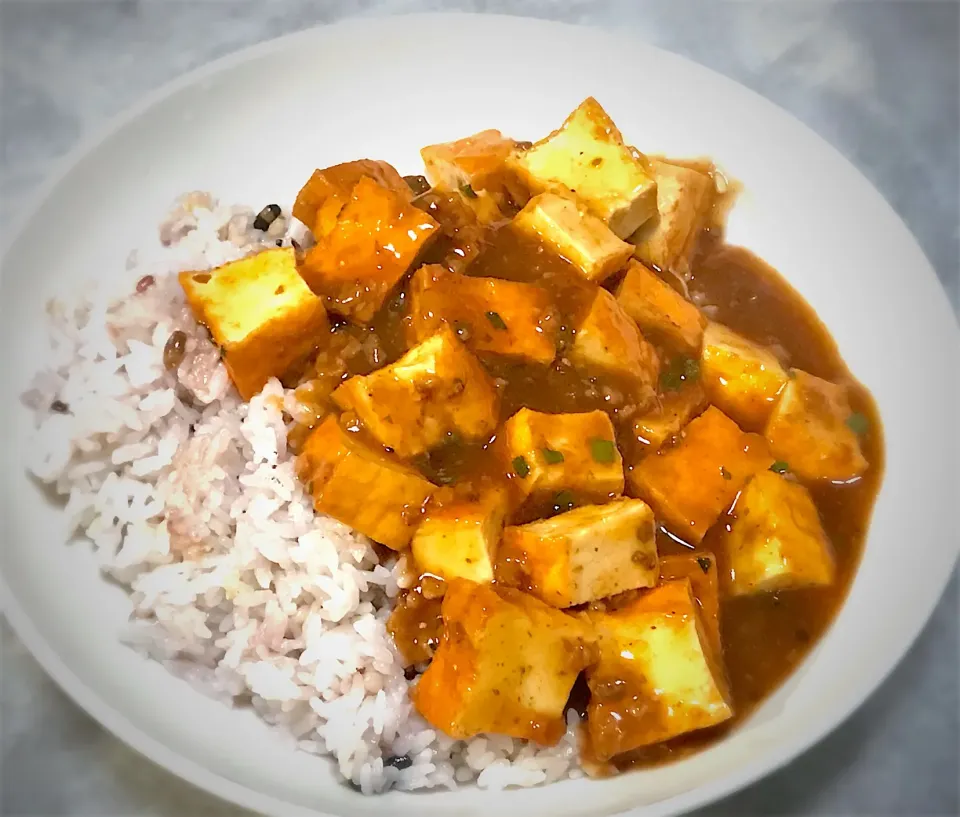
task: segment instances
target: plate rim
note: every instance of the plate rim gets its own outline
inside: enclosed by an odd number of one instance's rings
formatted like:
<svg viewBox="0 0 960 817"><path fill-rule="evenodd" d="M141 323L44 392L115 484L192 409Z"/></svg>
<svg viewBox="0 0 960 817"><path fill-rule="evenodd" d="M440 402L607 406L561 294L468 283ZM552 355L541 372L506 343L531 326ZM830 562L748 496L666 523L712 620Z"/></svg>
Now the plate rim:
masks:
<svg viewBox="0 0 960 817"><path fill-rule="evenodd" d="M960 351L960 318L951 307L946 289L912 231L861 169L829 141L788 110L727 75L696 60L648 42L632 29L614 30L598 24L565 22L522 15L437 11L349 17L284 34L235 50L174 77L107 119L56 162L30 198L2 245L0 276L6 265L6 258L44 204L51 198L64 179L103 143L163 101L192 86L302 40L327 36L330 29L363 29L389 26L393 20L434 22L442 18L465 21L483 19L485 24L522 25L571 31L582 30L693 65L750 96L756 104L776 110L842 160L868 188L898 224L924 262L924 274L934 280L953 320L949 330L954 340L953 353ZM16 601L0 569L0 608L17 638L62 692L123 744L188 784L237 806L277 817L336 817L329 813L268 794L234 781L170 749L112 707L109 702L77 677L35 628L27 612ZM851 684L846 695L834 698L834 705L790 740L747 762L737 772L657 802L619 813L668 817L713 803L753 784L787 765L841 726L880 688L902 661L927 626L960 562L960 546L957 542L950 569L937 578L923 610L900 649L890 652L883 673Z"/></svg>

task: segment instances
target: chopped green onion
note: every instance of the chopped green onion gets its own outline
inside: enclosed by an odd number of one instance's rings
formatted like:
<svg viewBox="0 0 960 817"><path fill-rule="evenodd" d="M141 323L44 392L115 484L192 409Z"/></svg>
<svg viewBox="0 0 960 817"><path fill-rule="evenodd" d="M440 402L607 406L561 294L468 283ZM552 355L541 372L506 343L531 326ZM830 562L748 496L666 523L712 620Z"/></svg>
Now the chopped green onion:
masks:
<svg viewBox="0 0 960 817"><path fill-rule="evenodd" d="M564 456L562 452L547 448L541 449L544 459L547 464L559 464L564 462Z"/></svg>
<svg viewBox="0 0 960 817"><path fill-rule="evenodd" d="M700 366L697 360L686 357L680 357L672 360L660 376L659 380L662 391L679 391L685 382L693 382L700 378Z"/></svg>
<svg viewBox="0 0 960 817"><path fill-rule="evenodd" d="M616 448L613 442L609 440L597 438L592 438L590 442L591 455L596 462L603 463L613 463L615 460Z"/></svg>
<svg viewBox="0 0 960 817"><path fill-rule="evenodd" d="M721 466L720 469L720 473L724 480L732 480L732 475L725 467Z"/></svg>
<svg viewBox="0 0 960 817"><path fill-rule="evenodd" d="M485 313L486 317L493 327L498 330L504 331L507 329L507 325L499 314L493 311L489 311Z"/></svg>
<svg viewBox="0 0 960 817"><path fill-rule="evenodd" d="M700 366L697 360L690 358L686 358L683 363L683 374L685 380L691 382L697 380L700 375Z"/></svg>
<svg viewBox="0 0 960 817"><path fill-rule="evenodd" d="M660 386L662 391L677 391L681 388L683 381L681 373L668 369L661 373L659 380Z"/></svg>
<svg viewBox="0 0 960 817"><path fill-rule="evenodd" d="M459 187L461 193L466 197L471 199L475 199L478 197L477 194L469 183L465 183Z"/></svg>
<svg viewBox="0 0 960 817"><path fill-rule="evenodd" d="M576 503L572 492L567 490L563 490L558 492L554 500L554 505L558 510L563 511L572 509Z"/></svg>
<svg viewBox="0 0 960 817"><path fill-rule="evenodd" d="M781 474L789 471L789 466L787 462L778 460L773 463L768 470Z"/></svg>
<svg viewBox="0 0 960 817"><path fill-rule="evenodd" d="M697 557L696 561L701 570L705 573L709 573L711 565L711 559L704 557Z"/></svg>
<svg viewBox="0 0 960 817"><path fill-rule="evenodd" d="M859 435L865 434L868 431L869 425L868 419L861 413L857 412L852 414L847 418L846 423L849 428Z"/></svg>
<svg viewBox="0 0 960 817"><path fill-rule="evenodd" d="M518 456L513 459L512 463L514 470L518 477L522 478L526 478L530 471L530 467L523 456Z"/></svg>

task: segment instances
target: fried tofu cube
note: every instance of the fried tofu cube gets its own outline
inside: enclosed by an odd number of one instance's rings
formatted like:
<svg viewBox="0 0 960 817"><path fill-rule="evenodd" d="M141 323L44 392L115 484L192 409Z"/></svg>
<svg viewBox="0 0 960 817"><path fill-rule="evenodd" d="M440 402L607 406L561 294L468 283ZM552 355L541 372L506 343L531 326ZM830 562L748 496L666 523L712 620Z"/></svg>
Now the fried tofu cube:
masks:
<svg viewBox="0 0 960 817"><path fill-rule="evenodd" d="M565 732L565 710L569 695L578 674L594 659L595 643L588 623L555 609L517 590L459 580L450 583L442 604L443 636L431 664L411 693L415 707L429 723L454 739L465 739L481 733L498 733L547 745L555 744Z"/></svg>
<svg viewBox="0 0 960 817"><path fill-rule="evenodd" d="M258 393L271 377L282 377L314 351L329 330L327 315L322 303L306 285L297 270L294 249L269 249L207 271L180 272L179 280L195 318L209 330L213 339L222 348L224 362L233 382L243 399L248 400Z"/></svg>
<svg viewBox="0 0 960 817"><path fill-rule="evenodd" d="M409 288L410 308L410 332L414 341L418 342L435 333L445 324L451 327L470 350L481 356L492 355L531 363L550 364L556 355L556 324L553 303L548 293L540 286L492 278L472 277L450 272L436 265L422 267L414 274Z"/></svg>
<svg viewBox="0 0 960 817"><path fill-rule="evenodd" d="M478 583L493 582L497 554L509 505L506 489L496 488L480 493L473 497L460 497L428 509L426 517L417 529L411 544L411 550L420 569L449 581L458 577Z"/></svg>
<svg viewBox="0 0 960 817"><path fill-rule="evenodd" d="M665 393L653 409L631 420L631 435L636 444L633 451L640 456L655 452L667 441L679 434L684 427L707 407L708 401L704 390L699 380L684 382L678 390Z"/></svg>
<svg viewBox="0 0 960 817"><path fill-rule="evenodd" d="M767 423L764 433L775 455L788 463L791 471L802 479L844 481L857 477L867 469L868 463L862 453L858 436L848 423L852 414L846 387L819 378L800 370L792 370L791 375Z"/></svg>
<svg viewBox="0 0 960 817"><path fill-rule="evenodd" d="M616 293L617 301L623 309L637 324L643 333L661 340L671 347L694 357L699 357L706 321L698 308L688 301L657 275L639 262L633 261L628 265L627 272Z"/></svg>
<svg viewBox="0 0 960 817"><path fill-rule="evenodd" d="M354 188L361 178L368 177L381 186L393 191L409 202L412 198L412 191L394 167L386 162L366 159L336 165L323 169L317 169L297 195L292 212L293 216L310 228L317 239L330 233L335 227L340 212L350 199Z"/></svg>
<svg viewBox="0 0 960 817"><path fill-rule="evenodd" d="M704 333L700 367L701 377L710 400L745 428L758 431L762 429L788 379L787 373L771 351L749 340L723 325L709 321Z"/></svg>
<svg viewBox="0 0 960 817"><path fill-rule="evenodd" d="M716 558L713 553L705 550L660 556L660 580L665 582L681 579L688 579L691 585L691 589L699 610L700 618L708 635L713 654L718 659L723 655L720 622L719 579Z"/></svg>
<svg viewBox="0 0 960 817"><path fill-rule="evenodd" d="M635 255L643 262L664 270L681 274L685 272L698 235L712 206L716 187L710 176L695 169L655 159L650 159L657 192L656 213L628 238L635 246Z"/></svg>
<svg viewBox="0 0 960 817"><path fill-rule="evenodd" d="M622 458L616 446L613 425L607 414L599 410L585 413L559 414L540 413L523 407L504 423L498 442L506 473L517 506L552 507L561 492L568 492L575 504L602 503L623 494L624 478Z"/></svg>
<svg viewBox="0 0 960 817"><path fill-rule="evenodd" d="M492 379L480 363L456 337L452 329L443 325L438 332L403 355L399 360L368 375L351 377L334 391L333 400L341 409L355 412L366 430L385 446L393 449L402 458L412 457L436 447L450 434L455 432L468 442L486 439L496 427L499 411L499 395Z"/></svg>
<svg viewBox="0 0 960 817"><path fill-rule="evenodd" d="M298 475L314 498L315 509L337 519L376 541L396 550L404 549L408 544L420 519L423 506L437 488L413 469L364 444L342 428L337 418L330 415L307 438L297 462Z"/></svg>
<svg viewBox="0 0 960 817"><path fill-rule="evenodd" d="M728 573L725 577L725 589L730 595L740 596L806 587L831 585L835 577L835 564L831 548L812 497L803 486L771 471L758 472L747 484L737 502L735 513L736 519L724 543Z"/></svg>
<svg viewBox="0 0 960 817"><path fill-rule="evenodd" d="M516 146L515 141L502 135L499 130L489 129L452 142L436 144L425 147L420 151L428 181L437 189L451 191L461 190L468 199L481 200L486 193L494 203L515 202L522 206L527 194L525 186L521 184L514 171L507 167L506 161Z"/></svg>
<svg viewBox="0 0 960 817"><path fill-rule="evenodd" d="M591 748L598 759L607 760L619 754L724 722L733 716L732 700L720 659L714 654L688 579L668 581L614 611L585 613L597 632L600 653L599 663L586 671L591 697L587 712L587 729Z"/></svg>
<svg viewBox="0 0 960 817"><path fill-rule="evenodd" d="M438 225L431 216L413 206L405 197L365 176L355 185L349 199L340 211L334 228L320 238L303 260L300 271L310 288L324 298L329 309L361 324L369 323L392 291L437 233Z"/></svg>
<svg viewBox="0 0 960 817"><path fill-rule="evenodd" d="M516 151L508 158L508 163L533 192L568 190L574 192L593 214L605 222L617 237L625 240L658 211L656 185L647 157L626 145L618 128L596 100L590 97L571 113L560 128L525 151Z"/></svg>
<svg viewBox="0 0 960 817"><path fill-rule="evenodd" d="M748 478L774 463L765 440L757 434L745 433L728 417L712 405L701 415L688 424L675 444L641 460L629 474L631 490L650 504L659 518L679 537L694 544L699 543L707 531L731 505Z"/></svg>
<svg viewBox="0 0 960 817"><path fill-rule="evenodd" d="M513 220L513 228L525 235L533 237L557 254L569 260L586 279L599 284L623 266L632 255L633 247L617 237L602 220L593 215L573 197L547 192L533 197Z"/></svg>
<svg viewBox="0 0 960 817"><path fill-rule="evenodd" d="M553 607L565 608L611 596L629 590L657 585L659 572L653 512L645 502L622 497L607 504L581 507L547 519L505 529L499 557L498 579L531 593Z"/></svg>
<svg viewBox="0 0 960 817"><path fill-rule="evenodd" d="M648 399L654 395L658 378L660 364L656 350L644 338L633 321L619 305L613 295L605 289L598 288L586 317L580 325L568 354L570 361L576 366L592 369L600 369L619 377L631 384L635 391L635 395Z"/></svg>

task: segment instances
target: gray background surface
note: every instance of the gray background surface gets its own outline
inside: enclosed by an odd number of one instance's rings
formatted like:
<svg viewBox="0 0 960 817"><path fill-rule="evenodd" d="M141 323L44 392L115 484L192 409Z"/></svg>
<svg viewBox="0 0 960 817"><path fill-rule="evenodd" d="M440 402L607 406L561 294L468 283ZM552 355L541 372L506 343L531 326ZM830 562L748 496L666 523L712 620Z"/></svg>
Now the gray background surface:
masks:
<svg viewBox="0 0 960 817"><path fill-rule="evenodd" d="M609 2L365 0L265 2L142 0L97 1L0 0L0 222L6 226L60 157L105 120L180 73L249 44L340 17L448 9L521 14L635 31L637 38L685 55L741 82L786 108L841 150L874 183L908 224L936 269L956 310L960 301L960 146L960 6L953 2ZM899 668L842 728L786 768L749 789L706 809L702 814L876 815L957 814L960 753L960 702L958 698L958 584L956 574L928 627ZM127 749L77 708L48 679L0 619L0 812L9 815L132 815L158 817L238 814L237 810L185 784Z"/></svg>

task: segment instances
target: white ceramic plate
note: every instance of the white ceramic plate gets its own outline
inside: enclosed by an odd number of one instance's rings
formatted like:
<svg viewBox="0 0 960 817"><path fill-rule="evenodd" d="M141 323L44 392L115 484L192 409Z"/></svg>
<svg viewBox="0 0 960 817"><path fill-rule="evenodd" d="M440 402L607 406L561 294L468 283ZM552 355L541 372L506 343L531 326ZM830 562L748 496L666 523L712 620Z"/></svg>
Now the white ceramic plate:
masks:
<svg viewBox="0 0 960 817"><path fill-rule="evenodd" d="M959 332L934 274L908 231L878 194L837 152L781 110L727 79L672 54L593 30L494 16L421 16L345 23L272 41L198 71L154 95L69 160L9 248L3 271L0 346L4 351L2 442L4 452L2 573L5 608L13 627L51 675L80 705L129 744L178 775L240 805L279 815L508 815L667 814L687 810L731 792L788 761L842 721L886 676L923 627L951 572L957 552L950 438L955 440ZM70 279L120 276L128 249L148 237L173 196L190 189L210 189L229 202L290 202L313 168L359 157L385 158L406 173L419 172L418 147L494 126L518 138L540 138L590 94L597 96L632 142L644 151L713 156L746 186L729 224L729 239L747 246L780 270L808 299L832 331L846 361L878 400L887 438L887 471L861 568L839 618L797 673L731 737L682 763L598 782L567 782L541 789L494 793L475 791L366 799L337 783L327 762L290 750L250 715L215 704L118 644L115 634L127 615L124 595L101 580L88 547L64 545L62 517L22 472L22 441L27 419L14 398L31 373L31 352L41 343L43 300Z"/></svg>

